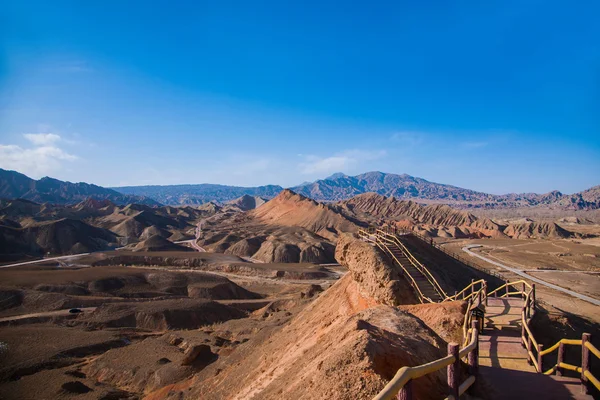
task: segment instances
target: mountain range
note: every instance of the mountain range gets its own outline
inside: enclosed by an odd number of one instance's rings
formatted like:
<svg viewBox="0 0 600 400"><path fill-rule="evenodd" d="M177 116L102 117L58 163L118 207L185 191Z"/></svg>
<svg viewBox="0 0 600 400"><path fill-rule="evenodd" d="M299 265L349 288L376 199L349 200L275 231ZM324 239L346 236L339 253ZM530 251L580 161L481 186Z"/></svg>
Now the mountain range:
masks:
<svg viewBox="0 0 600 400"><path fill-rule="evenodd" d="M274 197L283 190L283 187L276 185L270 185L255 187L243 187L214 184L186 184L182 185L160 185L138 186L116 187L112 189L124 194L142 196L153 199L163 204L174 205L196 205L214 201L223 203L229 201L234 200L242 196L247 195L269 199Z"/></svg>
<svg viewBox="0 0 600 400"><path fill-rule="evenodd" d="M124 204L135 203L156 206L161 205L156 201L149 198L140 196L123 194L114 190L87 183L74 183L62 181L48 177L45 177L39 180L35 180L15 171L0 169L0 198L9 199L21 198L39 203L66 204L74 204L89 198L93 198L99 200L109 200L116 204Z"/></svg>
<svg viewBox="0 0 600 400"><path fill-rule="evenodd" d="M328 202L344 200L360 194L372 192L388 197L392 196L398 199L410 199L424 203L439 203L448 204L458 208L483 208L488 209L545 206L567 210L591 210L600 208L600 185L585 191L569 195L556 191L543 194L529 193L513 193L501 195L490 194L434 182L404 174L399 175L374 171L354 176L337 173L327 178L313 182L307 182L289 189L297 193L317 201ZM117 187L112 189L127 194L145 196L164 204L178 205L185 204L198 204L210 201L227 202L244 195L257 196L267 199L273 198L285 188L273 185L254 187L244 187L206 184L191 185L143 186Z"/></svg>
<svg viewBox="0 0 600 400"><path fill-rule="evenodd" d="M317 201L330 202L344 200L360 194L372 192L388 197L407 200L411 199L421 203L439 203L451 205L457 208L470 209L474 208L489 209L544 207L565 210L591 210L600 209L600 186L596 186L584 191L568 195L555 190L545 194L527 193L513 193L501 195L490 194L434 182L404 174L395 174L379 172L370 172L354 176L337 173L327 178L313 182L307 182L289 189L297 193ZM96 199L107 199L116 204L138 203L153 206L164 205L196 205L210 202L225 203L239 198L245 195L265 199L271 199L285 189L278 185L270 185L254 187L246 187L209 184L133 186L106 188L85 183L69 183L46 177L37 181L17 172L0 169L0 198L23 198L41 203L72 204L79 202L89 197Z"/></svg>

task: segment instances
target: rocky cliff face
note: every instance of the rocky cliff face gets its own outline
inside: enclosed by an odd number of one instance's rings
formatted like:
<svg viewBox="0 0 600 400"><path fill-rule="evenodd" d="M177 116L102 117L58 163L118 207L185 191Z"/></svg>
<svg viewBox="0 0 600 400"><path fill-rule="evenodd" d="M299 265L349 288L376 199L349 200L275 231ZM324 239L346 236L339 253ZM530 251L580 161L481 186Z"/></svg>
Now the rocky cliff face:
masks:
<svg viewBox="0 0 600 400"><path fill-rule="evenodd" d="M411 289L398 272L378 249L365 242L361 241L349 233L340 236L336 249L336 260L348 268L353 279L358 285L360 291L366 297L371 298L378 303L393 306L401 304L408 304L417 302Z"/></svg>
<svg viewBox="0 0 600 400"><path fill-rule="evenodd" d="M378 393L402 366L421 364L445 356L446 342L420 319L391 305L410 302L410 289L406 286L377 249L349 235L342 235L337 247L336 258L351 271L277 331L260 331L228 357L222 357L191 378L184 381L166 386L147 394L147 399L179 398L192 399L280 399L284 398L321 399L369 399ZM414 382L415 397L421 399L443 398L444 376L441 372L428 375ZM451 335L447 326L460 326L463 313L455 312L449 315L450 325L444 321L444 334Z"/></svg>

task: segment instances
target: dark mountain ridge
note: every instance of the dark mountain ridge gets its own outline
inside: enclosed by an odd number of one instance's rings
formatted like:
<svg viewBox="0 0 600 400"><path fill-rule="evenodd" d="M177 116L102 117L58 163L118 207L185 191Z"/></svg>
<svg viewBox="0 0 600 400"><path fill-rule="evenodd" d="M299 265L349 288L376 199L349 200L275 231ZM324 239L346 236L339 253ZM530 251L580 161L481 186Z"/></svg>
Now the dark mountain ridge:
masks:
<svg viewBox="0 0 600 400"><path fill-rule="evenodd" d="M152 206L157 206L161 204L149 198L132 195L125 195L116 191L95 185L81 182L77 183L62 181L48 177L41 178L40 180L35 180L15 171L11 171L0 169L0 198L15 199L20 198L40 203L63 204L74 204L90 198L97 200L109 200L116 204L140 203Z"/></svg>
<svg viewBox="0 0 600 400"><path fill-rule="evenodd" d="M336 173L324 179L313 182L306 182L291 188L294 192L321 202L331 202L345 200L364 193L376 193L383 196L406 200L410 199L424 203L441 203L464 209L480 208L487 209L496 209L544 206L566 210L591 210L600 208L600 191L597 187L578 193L567 195L555 190L545 194L529 193L512 193L501 195L495 195L433 182L406 174L392 174L375 171L353 176L341 173ZM271 199L284 189L280 186L274 185L255 187L243 187L207 184L185 185L123 187L114 189L128 194L143 195L165 204L179 205L184 204L199 204L211 201L223 203L234 200L244 195L261 197L265 199Z"/></svg>
<svg viewBox="0 0 600 400"><path fill-rule="evenodd" d="M375 171L353 176L336 173L325 179L299 185L290 189L297 193L321 202L331 202L345 200L364 193L374 193L403 200L413 200L422 203L436 203L445 204L462 209L523 209L537 207L560 210L593 210L600 209L600 186L596 186L581 192L568 195L555 190L545 194L527 193L512 193L501 195L490 194L439 183L432 182L405 174L391 174ZM36 181L14 171L0 170L0 198L22 198L40 203L71 204L90 198L97 200L108 200L118 205L136 203L154 206L161 204L174 205L199 205L214 201L221 204L247 196L267 199L272 199L284 189L280 186L274 185L247 187L207 184L132 186L109 189L90 184L64 182L50 178L43 178Z"/></svg>

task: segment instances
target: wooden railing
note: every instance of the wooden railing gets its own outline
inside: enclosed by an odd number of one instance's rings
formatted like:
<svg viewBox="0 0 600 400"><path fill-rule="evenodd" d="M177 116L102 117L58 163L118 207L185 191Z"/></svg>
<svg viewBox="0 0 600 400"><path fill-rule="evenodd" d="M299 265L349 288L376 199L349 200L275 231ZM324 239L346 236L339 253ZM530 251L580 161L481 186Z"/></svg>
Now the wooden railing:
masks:
<svg viewBox="0 0 600 400"><path fill-rule="evenodd" d="M600 360L600 350L591 343L590 333L584 333L581 339L562 339L544 351L543 345L537 342L531 330L531 322L536 312L537 302L535 285L522 280L505 283L487 294L487 282L481 279L470 284L461 291L450 297L444 293L442 301L467 300L467 307L463 324L463 349L459 349L459 345L455 343L448 344L448 356L419 366L402 368L373 400L389 400L394 399L409 400L413 398L412 381L425 375L447 368L448 389L449 395L446 400L459 398L476 381L478 366L478 348L479 332L482 328L482 320L473 320L475 308L487 305L489 297L502 298L517 296L523 298L521 313L521 344L527 351L528 362L534 366L536 371L548 375L555 373L559 376L564 369L580 373L583 391L587 394L587 382L591 382L600 391L600 380L590 372L590 353ZM396 258L386 245L386 241L399 245L415 268L429 272L422 264L418 262L395 235L414 235L454 258L475 269L483 270L467 262L459 256L450 252L413 231L399 231L395 229L384 229L370 228L359 231L361 237L374 243L383 251ZM580 346L582 353L582 366L564 363L565 346ZM394 260L402 267L409 281L422 302L434 302L424 296L416 283L398 260ZM543 372L543 357L558 350L557 363L549 369ZM468 357L469 377L460 384L460 362L464 357ZM426 277L430 276L439 287L433 276L422 272ZM380 235L387 239L381 241ZM491 273L496 276L502 278L499 274Z"/></svg>
<svg viewBox="0 0 600 400"><path fill-rule="evenodd" d="M402 251L409 261L413 267L420 271L434 288L441 298L444 299L448 297L447 295L440 285L428 269L419 262L398 238L397 235L388 233L383 230L377 230L375 234L378 238L386 242L391 243L397 246Z"/></svg>
<svg viewBox="0 0 600 400"><path fill-rule="evenodd" d="M580 373L583 391L587 394L587 382L591 382L600 391L600 380L593 375L590 370L590 353L600 360L600 351L590 342L591 336L589 333L583 333L582 339L562 339L552 346L544 350L542 345L535 338L531 330L531 321L535 314L537 305L535 284L530 284L525 281L521 280L520 281L508 282L488 294L488 296L499 297L508 297L514 295L524 296L524 300L521 312L521 342L523 347L527 350L528 358L528 362L534 366L537 372L547 375L556 374L561 375L563 370L568 370ZM564 362L565 346L577 346L581 347L582 355L582 365L578 366L570 364ZM543 357L555 351L558 351L557 360L556 364L547 370L543 370ZM520 290L514 289L520 286Z"/></svg>
<svg viewBox="0 0 600 400"><path fill-rule="evenodd" d="M431 239L415 231L401 230L402 231L395 230L403 235L410 235L418 238L425 243L430 245L436 248L450 257L471 268L485 273L499 278L504 280L501 274L494 271L483 268L473 263L467 258L457 253L447 249L445 246L442 246Z"/></svg>
<svg viewBox="0 0 600 400"><path fill-rule="evenodd" d="M448 396L446 399L457 399L463 394L475 383L478 373L479 357L478 353L479 341L479 328L477 322L473 320L472 327L468 330L470 338L467 345L460 350L458 343L448 343L448 356L429 363L413 367L402 367L378 395L372 400L390 400L394 399L409 400L413 399L412 381L416 379L428 374L447 368L447 374ZM462 383L460 382L461 370L461 359L467 357L469 376Z"/></svg>
<svg viewBox="0 0 600 400"><path fill-rule="evenodd" d="M593 375L590 369L590 354L594 355L597 359L600 359L600 350L591 343L591 335L583 332L582 339L561 339L554 345L545 350L539 351L539 361L540 373L543 367L542 362L544 356L558 350L557 360L556 364L549 369L543 372L546 376L555 373L561 376L564 370L574 371L580 373L580 377L582 384L583 393L588 393L587 382L591 382L597 390L600 390L600 380ZM572 365L564 362L565 348L568 345L580 347L582 356L581 366Z"/></svg>
<svg viewBox="0 0 600 400"><path fill-rule="evenodd" d="M405 277L415 293L419 302L424 303L434 303L435 301L428 297L424 295L417 283L412 276L386 245L385 241L382 241L377 234L372 234L364 230L360 230L359 235L365 240L371 242L377 246L381 251L388 255L400 266L404 273Z"/></svg>

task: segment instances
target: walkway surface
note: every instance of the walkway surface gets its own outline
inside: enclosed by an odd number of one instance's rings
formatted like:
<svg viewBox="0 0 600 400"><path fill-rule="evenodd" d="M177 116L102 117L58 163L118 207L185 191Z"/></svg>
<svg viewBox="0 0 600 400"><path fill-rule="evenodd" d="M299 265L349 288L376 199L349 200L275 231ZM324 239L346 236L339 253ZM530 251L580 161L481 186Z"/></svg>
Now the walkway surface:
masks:
<svg viewBox="0 0 600 400"><path fill-rule="evenodd" d="M411 277L419 288L422 294L435 302L441 302L443 298L433 285L422 272L417 269L402 249L395 244L391 243L386 244L387 249L391 252L401 266Z"/></svg>
<svg viewBox="0 0 600 400"><path fill-rule="evenodd" d="M524 301L520 298L493 298L489 297L486 309L486 326L484 332L480 337L479 352L480 374L491 387L490 398L494 400L515 399L537 399L558 400L569 399L582 400L593 399L592 396L582 394L579 378L572 378L556 376L547 376L536 372L534 367L528 364L526 351L521 345L521 308Z"/></svg>

